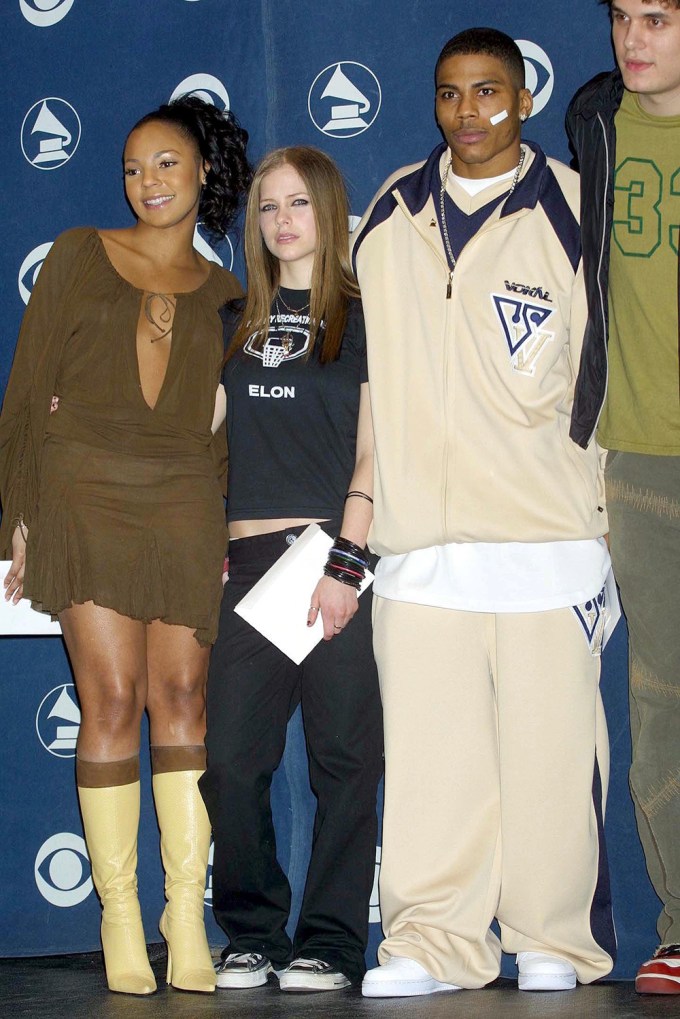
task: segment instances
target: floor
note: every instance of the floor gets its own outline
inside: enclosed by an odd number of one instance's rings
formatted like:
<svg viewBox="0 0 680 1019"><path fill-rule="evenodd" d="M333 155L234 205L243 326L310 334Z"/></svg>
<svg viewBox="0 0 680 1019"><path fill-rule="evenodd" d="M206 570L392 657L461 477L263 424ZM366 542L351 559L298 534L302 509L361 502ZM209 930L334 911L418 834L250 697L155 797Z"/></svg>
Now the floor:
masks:
<svg viewBox="0 0 680 1019"><path fill-rule="evenodd" d="M641 1019L645 1017L680 1017L680 1001L677 996L636 996L632 982L611 982L560 993L519 993L512 981L500 980L482 991L466 991L414 998L367 1000L356 989L313 995L283 995L272 977L267 987L246 991L221 991L211 995L185 994L164 986L165 954L162 946L150 946L150 954L160 989L155 995L142 998L110 993L106 990L100 954L28 959L0 959L0 998L2 1019L27 1016L54 1019L142 1019L290 1019L406 1019L496 1019L501 1012L504 1019Z"/></svg>

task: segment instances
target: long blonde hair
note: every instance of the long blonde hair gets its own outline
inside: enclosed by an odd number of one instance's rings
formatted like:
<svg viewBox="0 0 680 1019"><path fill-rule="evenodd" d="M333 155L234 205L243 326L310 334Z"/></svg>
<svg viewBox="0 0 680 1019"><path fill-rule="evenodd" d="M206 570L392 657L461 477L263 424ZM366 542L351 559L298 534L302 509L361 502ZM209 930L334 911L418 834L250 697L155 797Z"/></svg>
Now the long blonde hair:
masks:
<svg viewBox="0 0 680 1019"><path fill-rule="evenodd" d="M316 224L317 244L312 273L310 300L310 353L319 337L321 322L325 325L321 340L320 361L324 363L336 360L339 354L346 322L348 299L359 296L359 289L351 268L349 253L348 203L344 181L334 161L322 151L309 146L294 146L274 150L262 159L255 171L246 207L244 241L247 272L247 295L241 320L226 355L227 359L243 347L247 340L254 336L252 344L255 349L261 349L266 341L269 326L271 305L280 283L280 262L266 247L259 226L260 185L266 174L285 165L293 167L302 179L309 194Z"/></svg>

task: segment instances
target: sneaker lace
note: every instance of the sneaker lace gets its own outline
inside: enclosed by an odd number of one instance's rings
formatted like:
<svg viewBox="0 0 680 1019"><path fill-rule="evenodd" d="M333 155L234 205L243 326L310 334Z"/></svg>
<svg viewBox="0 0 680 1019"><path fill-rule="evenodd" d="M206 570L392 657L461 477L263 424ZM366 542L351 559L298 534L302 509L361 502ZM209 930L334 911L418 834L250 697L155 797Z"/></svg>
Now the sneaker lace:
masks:
<svg viewBox="0 0 680 1019"><path fill-rule="evenodd" d="M260 954L252 952L248 953L231 953L223 960L222 965L226 965L237 962L248 966L251 965L256 965L260 963L264 957Z"/></svg>
<svg viewBox="0 0 680 1019"><path fill-rule="evenodd" d="M655 953L654 958L662 958L680 954L680 944L672 944L670 945L660 946Z"/></svg>
<svg viewBox="0 0 680 1019"><path fill-rule="evenodd" d="M319 972L331 968L329 963L317 959L299 958L301 959L296 959L291 968L293 967L297 970L301 970L313 972Z"/></svg>

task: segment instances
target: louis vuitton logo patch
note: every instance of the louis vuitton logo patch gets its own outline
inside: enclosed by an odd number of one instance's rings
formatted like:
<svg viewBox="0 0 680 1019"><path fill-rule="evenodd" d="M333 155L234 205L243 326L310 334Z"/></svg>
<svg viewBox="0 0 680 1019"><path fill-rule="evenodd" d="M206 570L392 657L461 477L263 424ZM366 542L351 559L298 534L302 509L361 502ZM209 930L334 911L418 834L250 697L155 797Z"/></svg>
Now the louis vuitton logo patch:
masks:
<svg viewBox="0 0 680 1019"><path fill-rule="evenodd" d="M545 345L553 340L555 334L546 327L555 310L529 301L504 295L492 294L492 300L510 355L512 370L518 373L531 376L535 374L537 362L545 348Z"/></svg>
<svg viewBox="0 0 680 1019"><path fill-rule="evenodd" d="M606 590L604 586L597 595L583 604L572 606L574 612L580 624L592 654L597 655L601 653L605 622L606 598Z"/></svg>

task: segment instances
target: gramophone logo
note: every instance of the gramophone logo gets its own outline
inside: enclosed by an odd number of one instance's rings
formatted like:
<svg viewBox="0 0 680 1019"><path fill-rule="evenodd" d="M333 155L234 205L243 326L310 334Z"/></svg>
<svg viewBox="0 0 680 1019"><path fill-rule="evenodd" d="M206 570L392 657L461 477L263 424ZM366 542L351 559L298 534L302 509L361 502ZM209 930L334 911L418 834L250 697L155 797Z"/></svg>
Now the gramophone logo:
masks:
<svg viewBox="0 0 680 1019"><path fill-rule="evenodd" d="M170 98L171 101L183 95L188 94L194 95L203 100L225 110L230 110L230 101L228 91L222 82L216 77L207 73L195 73L182 80L174 90Z"/></svg>
<svg viewBox="0 0 680 1019"><path fill-rule="evenodd" d="M308 97L308 109L310 117L318 130L331 137L344 138L353 137L368 129L377 117L381 104L381 89L377 78L369 68L357 62L343 61L329 66L319 73L312 84Z"/></svg>
<svg viewBox="0 0 680 1019"><path fill-rule="evenodd" d="M52 755L62 758L75 758L77 740L81 718L80 710L75 700L73 684L63 684L50 691L41 702L36 715L36 731L41 744Z"/></svg>
<svg viewBox="0 0 680 1019"><path fill-rule="evenodd" d="M32 291L44 261L51 247L53 242L49 241L35 247L25 258L20 267L18 277L18 287L20 295L24 304L28 304Z"/></svg>
<svg viewBox="0 0 680 1019"><path fill-rule="evenodd" d="M534 116L543 110L551 98L554 86L554 73L552 64L546 52L535 43L529 40L515 40L524 58L526 87L532 94L534 103L531 116Z"/></svg>
<svg viewBox="0 0 680 1019"><path fill-rule="evenodd" d="M62 20L70 12L75 0L19 0L20 8L25 19L33 25L39 27L50 27Z"/></svg>
<svg viewBox="0 0 680 1019"><path fill-rule="evenodd" d="M47 97L34 104L24 118L21 131L21 144L24 157L36 168L47 170L58 168L68 161L76 150L80 140L81 128L80 120L74 107L59 97Z"/></svg>

